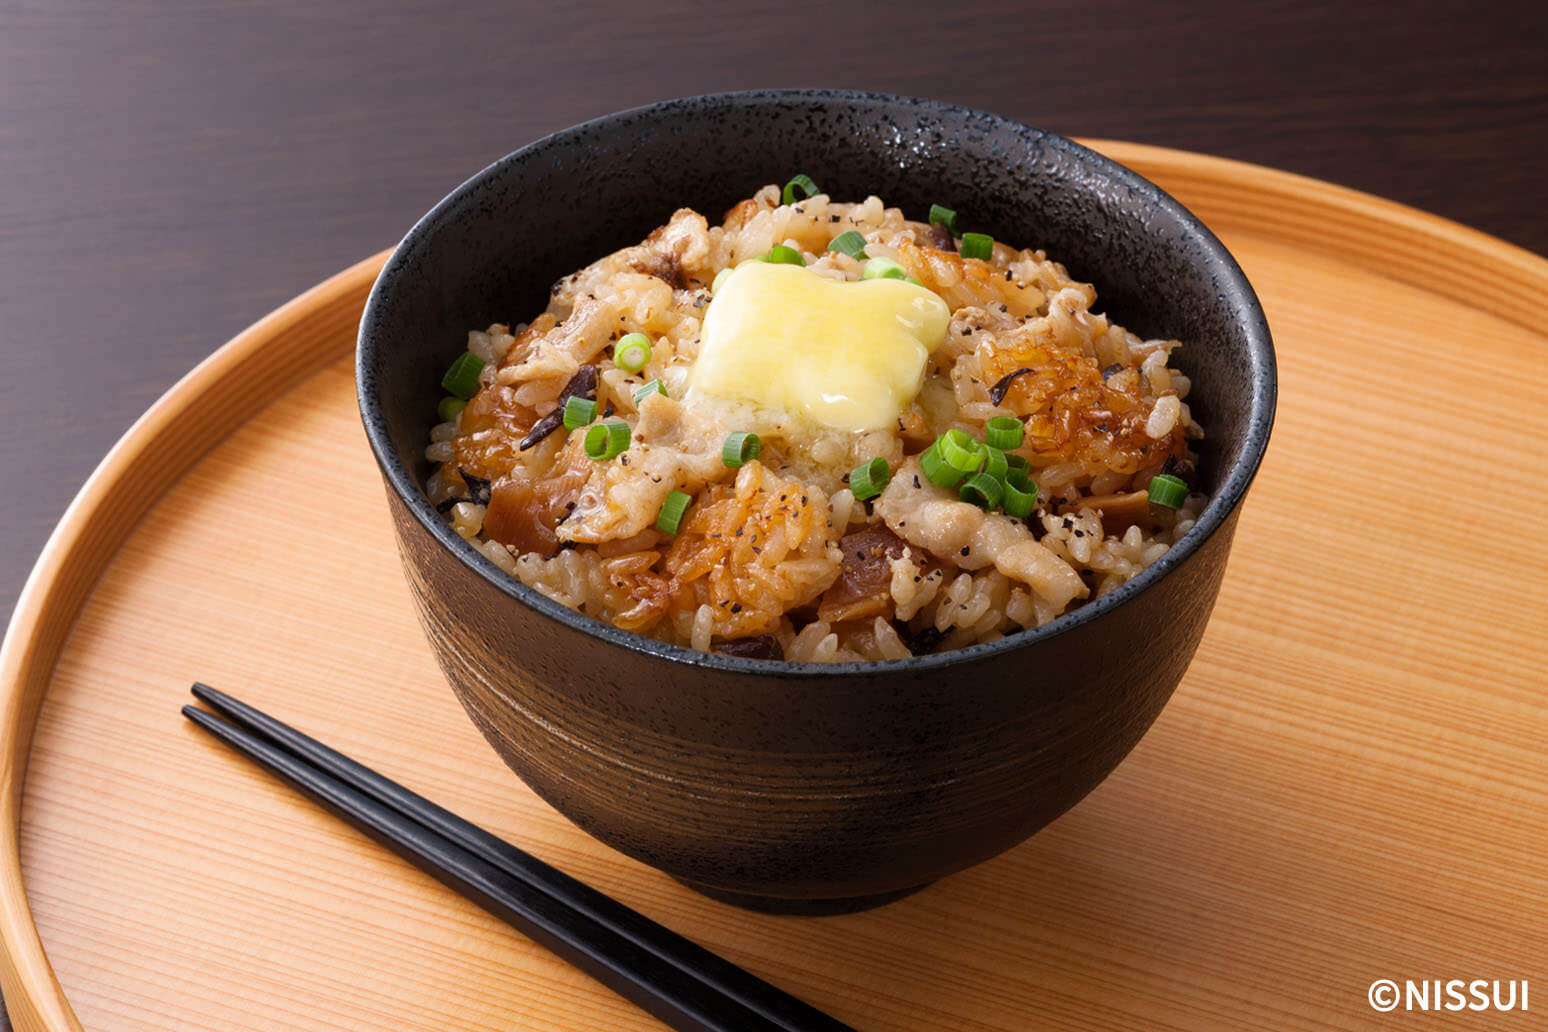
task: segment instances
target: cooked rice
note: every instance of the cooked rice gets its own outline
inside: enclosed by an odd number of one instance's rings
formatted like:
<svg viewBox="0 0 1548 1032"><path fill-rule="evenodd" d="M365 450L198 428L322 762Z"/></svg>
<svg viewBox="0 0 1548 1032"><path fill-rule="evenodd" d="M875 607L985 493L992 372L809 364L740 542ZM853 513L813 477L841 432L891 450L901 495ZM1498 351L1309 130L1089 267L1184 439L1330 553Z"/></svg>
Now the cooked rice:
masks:
<svg viewBox="0 0 1548 1032"><path fill-rule="evenodd" d="M1191 441L1203 437L1186 404L1190 381L1168 365L1176 340L1143 340L1091 310L1097 294L1044 254L996 243L991 260L962 259L939 234L872 196L857 204L833 203L823 194L786 207L772 185L732 208L718 227L685 208L639 245L617 252L555 283L548 309L529 324L470 332L467 348L486 362L479 390L456 420L433 427L425 455L435 466L426 490L454 529L509 574L563 604L632 631L699 649L808 662L889 660L985 642L1040 624L1118 587L1151 564L1192 527L1207 498L1194 492L1176 512L1148 504L1144 493L1151 477L1164 470L1193 480ZM749 406L681 402L715 273L783 245L797 249L819 276L858 280L863 262L826 249L832 238L850 228L865 235L869 257L891 257L945 300L953 315L946 339L930 358L923 387L893 429L856 434L817 428ZM978 509L919 476L917 454L952 426L982 439L989 417L1021 417L1027 429L1021 449L1040 488L1040 508L1025 521ZM630 450L600 464L585 457L581 435L559 429L523 451L519 443L557 404L567 384L586 365L596 366L596 401L632 426ZM856 464L880 455L893 477L880 498L858 503L842 479ZM648 334L654 349L645 370L632 375L609 361L612 343L630 331ZM730 430L755 430L764 441L761 458L734 470L720 462L720 444ZM673 489L689 492L694 501L675 537L653 529L661 504ZM635 405L634 391L653 378L668 390ZM990 390L1014 373L997 404Z"/></svg>

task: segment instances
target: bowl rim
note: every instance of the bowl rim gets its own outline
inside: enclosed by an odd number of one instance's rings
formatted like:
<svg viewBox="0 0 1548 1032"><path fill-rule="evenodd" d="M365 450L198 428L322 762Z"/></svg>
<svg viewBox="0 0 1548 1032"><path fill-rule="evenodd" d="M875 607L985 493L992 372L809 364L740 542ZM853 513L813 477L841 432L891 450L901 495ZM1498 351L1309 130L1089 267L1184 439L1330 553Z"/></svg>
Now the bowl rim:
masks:
<svg viewBox="0 0 1548 1032"><path fill-rule="evenodd" d="M441 547L513 601L599 641L635 653L731 674L821 679L906 671L931 672L984 660L1063 635L1118 608L1166 578L1222 527L1243 499L1262 462L1273 425L1277 398L1277 367L1270 331L1259 299L1236 260L1202 221L1157 185L1123 165L1064 136L1001 115L943 101L880 92L827 89L757 89L671 98L607 114L543 136L497 159L453 189L410 228L381 269L367 299L358 330L355 369L358 407L376 463L398 500ZM711 105L754 106L794 102L880 106L901 104L959 118L978 120L1063 152L1128 187L1138 197L1170 216L1199 246L1202 256L1239 300L1227 300L1245 326L1251 370L1251 398L1241 455L1188 533L1155 562L1119 588L1041 626L1010 634L996 641L900 660L823 663L751 659L697 650L630 632L556 602L503 571L454 531L433 508L414 474L399 461L388 435L378 399L364 375L376 347L373 337L387 285L407 266L420 243L434 234L439 223L485 180L510 165L532 159L580 134L601 134L623 122Z"/></svg>

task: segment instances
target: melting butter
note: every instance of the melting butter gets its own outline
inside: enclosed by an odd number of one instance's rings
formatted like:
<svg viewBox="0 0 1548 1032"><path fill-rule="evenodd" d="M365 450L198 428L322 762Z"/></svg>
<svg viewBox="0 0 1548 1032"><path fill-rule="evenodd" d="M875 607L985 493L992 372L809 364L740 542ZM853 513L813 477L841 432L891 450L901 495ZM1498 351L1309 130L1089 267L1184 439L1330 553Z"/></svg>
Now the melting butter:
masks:
<svg viewBox="0 0 1548 1032"><path fill-rule="evenodd" d="M690 374L690 397L701 395L744 401L783 410L835 429L861 431L891 426L920 389L928 356L944 339L951 313L943 300L927 289L902 280L876 279L851 282L828 279L800 266L752 261L737 267L723 282L705 316L698 355Z"/></svg>

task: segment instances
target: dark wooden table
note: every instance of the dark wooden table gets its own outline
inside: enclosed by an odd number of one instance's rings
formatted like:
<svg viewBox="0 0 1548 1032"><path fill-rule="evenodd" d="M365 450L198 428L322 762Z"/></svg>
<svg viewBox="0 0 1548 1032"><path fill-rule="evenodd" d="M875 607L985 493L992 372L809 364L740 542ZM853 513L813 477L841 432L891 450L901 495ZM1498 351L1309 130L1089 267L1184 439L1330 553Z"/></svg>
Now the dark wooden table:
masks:
<svg viewBox="0 0 1548 1032"><path fill-rule="evenodd" d="M931 96L997 111L1066 134L1128 139L1219 154L1313 175L1434 211L1541 253L1548 252L1548 81L1540 51L1548 32L1548 4L1261 2L1017 4L962 0L944 5L650 2L464 3L455 15L408 3L23 1L0 12L0 393L9 430L0 445L0 614L8 612L46 535L88 472L131 421L188 368L263 313L348 263L392 244L421 212L472 171L537 136L596 115L665 97L748 87L822 84Z"/></svg>

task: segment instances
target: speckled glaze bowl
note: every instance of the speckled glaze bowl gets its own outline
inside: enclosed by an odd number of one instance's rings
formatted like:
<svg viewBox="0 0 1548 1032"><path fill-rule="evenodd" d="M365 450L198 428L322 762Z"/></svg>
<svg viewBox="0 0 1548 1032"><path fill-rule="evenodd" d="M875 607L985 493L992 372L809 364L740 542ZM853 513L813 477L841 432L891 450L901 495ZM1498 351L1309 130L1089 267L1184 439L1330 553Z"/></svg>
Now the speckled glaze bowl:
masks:
<svg viewBox="0 0 1548 1032"><path fill-rule="evenodd" d="M834 91L766 91L673 100L591 121L521 148L468 180L413 227L379 276L360 325L357 370L361 417L384 478L404 567L433 649L467 713L511 768L547 801L596 838L707 893L743 905L795 912L831 912L881 903L1009 849L1077 803L1124 758L1157 716L1189 664L1216 598L1241 501L1265 451L1275 400L1275 367L1269 331L1254 292L1223 245L1176 201L1140 176L1064 138L986 113L929 101ZM544 308L551 281L645 235L684 205L716 218L738 199L802 170L840 200L876 194L916 217L943 199L1000 240L1041 247L1097 287L1104 310L1142 336L1174 336L1186 342L1175 363L1193 379L1190 406L1207 429L1200 468L1212 500L1196 527L1162 559L1124 587L1041 628L972 648L892 663L805 665L704 654L637 636L585 617L519 584L461 540L425 500L423 452L445 369L474 326L527 320Z"/></svg>

